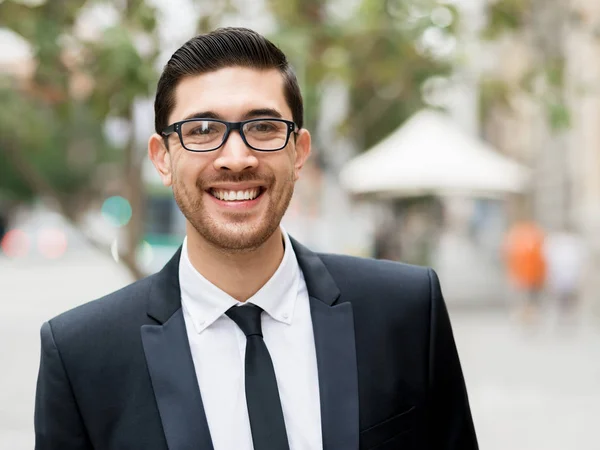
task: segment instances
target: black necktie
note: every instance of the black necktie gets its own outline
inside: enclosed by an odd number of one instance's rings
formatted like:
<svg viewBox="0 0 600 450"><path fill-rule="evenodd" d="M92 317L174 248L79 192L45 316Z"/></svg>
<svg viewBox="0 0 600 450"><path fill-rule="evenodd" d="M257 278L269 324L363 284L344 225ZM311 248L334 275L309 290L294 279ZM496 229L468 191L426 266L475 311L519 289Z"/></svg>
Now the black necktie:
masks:
<svg viewBox="0 0 600 450"><path fill-rule="evenodd" d="M245 384L246 398L254 448L256 450L289 450L287 435L274 369L270 355L263 339L261 323L262 308L252 304L231 307L226 313L239 327L243 331L247 338L245 358Z"/></svg>

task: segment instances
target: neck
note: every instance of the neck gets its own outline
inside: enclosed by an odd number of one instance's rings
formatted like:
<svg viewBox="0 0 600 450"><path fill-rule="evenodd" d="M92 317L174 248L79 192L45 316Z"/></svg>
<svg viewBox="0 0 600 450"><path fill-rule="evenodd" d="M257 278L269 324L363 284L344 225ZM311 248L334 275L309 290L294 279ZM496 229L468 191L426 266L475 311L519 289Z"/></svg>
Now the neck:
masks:
<svg viewBox="0 0 600 450"><path fill-rule="evenodd" d="M280 227L260 247L246 252L230 252L216 247L199 236L195 229L188 224L187 231L187 250L190 261L194 268L211 283L237 300L244 302L255 294L273 275L281 263L284 253L283 237Z"/></svg>

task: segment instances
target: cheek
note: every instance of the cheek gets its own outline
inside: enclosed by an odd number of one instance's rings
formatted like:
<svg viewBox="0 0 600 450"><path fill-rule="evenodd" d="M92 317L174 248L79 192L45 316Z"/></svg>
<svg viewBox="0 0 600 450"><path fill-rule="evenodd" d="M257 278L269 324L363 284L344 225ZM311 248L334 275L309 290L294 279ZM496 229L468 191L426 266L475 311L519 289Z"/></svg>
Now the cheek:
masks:
<svg viewBox="0 0 600 450"><path fill-rule="evenodd" d="M289 150L291 151L285 153L285 154L281 155L282 157L278 162L280 169L280 173L290 173L294 174L296 171L296 156L294 150Z"/></svg>
<svg viewBox="0 0 600 450"><path fill-rule="evenodd" d="M296 171L294 167L293 163L286 158L279 161L275 165L270 165L268 169L264 169L271 174L275 183L280 189L291 182L295 181L296 175Z"/></svg>
<svg viewBox="0 0 600 450"><path fill-rule="evenodd" d="M196 157L198 155L188 155L186 154L179 158L174 166L173 171L174 178L177 179L179 184L184 184L190 186L195 185L197 180L201 177L207 166L206 158Z"/></svg>

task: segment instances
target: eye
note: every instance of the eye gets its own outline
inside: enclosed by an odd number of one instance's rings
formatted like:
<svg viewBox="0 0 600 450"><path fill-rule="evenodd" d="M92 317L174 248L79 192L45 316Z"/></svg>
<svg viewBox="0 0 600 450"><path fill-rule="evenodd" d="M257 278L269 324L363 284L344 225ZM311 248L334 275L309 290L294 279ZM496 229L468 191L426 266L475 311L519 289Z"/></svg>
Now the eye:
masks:
<svg viewBox="0 0 600 450"><path fill-rule="evenodd" d="M253 132L257 132L262 133L277 131L279 129L278 124L271 122L261 121L259 122L253 122L249 124L249 130Z"/></svg>
<svg viewBox="0 0 600 450"><path fill-rule="evenodd" d="M211 124L203 123L193 128L189 131L189 134L194 135L208 135L217 132L216 128Z"/></svg>

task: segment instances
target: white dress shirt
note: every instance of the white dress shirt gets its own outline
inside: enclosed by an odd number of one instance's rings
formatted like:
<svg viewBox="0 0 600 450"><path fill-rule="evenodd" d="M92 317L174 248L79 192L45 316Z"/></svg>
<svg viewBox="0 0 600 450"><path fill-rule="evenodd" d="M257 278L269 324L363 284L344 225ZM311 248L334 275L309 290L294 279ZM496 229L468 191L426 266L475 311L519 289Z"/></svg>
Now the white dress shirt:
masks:
<svg viewBox="0 0 600 450"><path fill-rule="evenodd" d="M183 312L193 360L207 420L215 450L253 450L253 445L246 402L244 364L246 337L239 328L225 313L230 307L242 304L208 281L192 265L188 256L186 239L183 245L179 269ZM283 229L285 249L282 261L276 272L262 288L247 301L259 306L265 311L262 315L262 327L265 342L273 362L290 446L290 450L322 450L320 399L315 344L307 288L289 238Z"/></svg>

